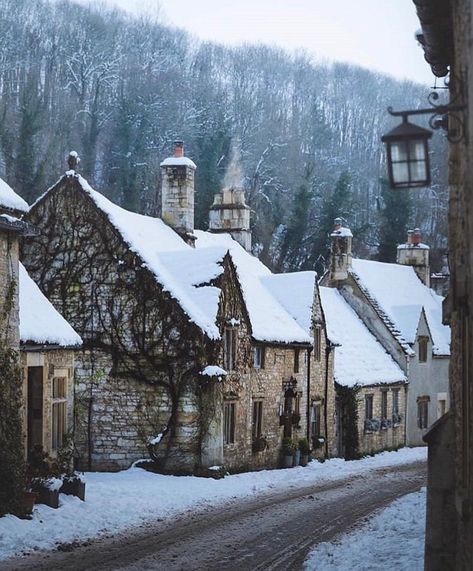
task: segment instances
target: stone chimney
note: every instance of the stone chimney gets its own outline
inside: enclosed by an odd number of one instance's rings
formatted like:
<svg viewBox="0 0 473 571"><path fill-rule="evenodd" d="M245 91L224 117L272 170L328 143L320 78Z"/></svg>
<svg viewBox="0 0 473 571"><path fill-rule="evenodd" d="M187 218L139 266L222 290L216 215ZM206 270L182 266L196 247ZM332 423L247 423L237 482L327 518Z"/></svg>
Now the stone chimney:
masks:
<svg viewBox="0 0 473 571"><path fill-rule="evenodd" d="M178 233L179 233L188 244L193 245L195 241L194 230L194 178L196 167L195 163L189 158L184 156L184 146L182 141L174 141L173 156L167 158L161 162L162 186L162 219Z"/></svg>
<svg viewBox="0 0 473 571"><path fill-rule="evenodd" d="M424 284L430 287L429 247L422 243L422 236L419 228L417 228L413 231L409 230L407 234L407 240L405 244L400 244L397 248L397 264L412 266L420 279Z"/></svg>
<svg viewBox="0 0 473 571"><path fill-rule="evenodd" d="M247 252L251 251L250 209L245 202L245 196L243 188L231 188L224 188L214 196L214 200L209 213L209 231L215 233L229 233Z"/></svg>
<svg viewBox="0 0 473 571"><path fill-rule="evenodd" d="M344 280L348 278L348 272L352 265L352 233L350 229L343 226L341 218L336 218L334 221L334 228L331 234L331 252L329 276L330 282L334 282Z"/></svg>

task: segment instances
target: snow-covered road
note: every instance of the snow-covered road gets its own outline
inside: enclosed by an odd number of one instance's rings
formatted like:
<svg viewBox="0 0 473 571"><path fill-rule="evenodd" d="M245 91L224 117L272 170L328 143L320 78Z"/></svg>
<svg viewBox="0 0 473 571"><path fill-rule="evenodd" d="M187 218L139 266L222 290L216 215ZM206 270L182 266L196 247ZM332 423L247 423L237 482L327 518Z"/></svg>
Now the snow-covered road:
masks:
<svg viewBox="0 0 473 571"><path fill-rule="evenodd" d="M357 480L364 480L377 469L384 468L390 469L408 463L426 460L426 449L403 449L398 452L385 453L358 461L346 462L340 459L335 459L322 463L314 462L305 468L266 471L229 476L222 480L216 480L191 477L177 477L152 474L136 468L115 474L87 473L87 501L83 502L71 497L61 496L61 507L56 511L41 505L36 507L33 520L27 521L8 516L0 519L0 556L4 558L35 549L50 549L61 543L71 542L122 531L133 526L184 515L215 506L234 507L243 501L268 498L276 494L289 495L308 488L360 476L365 476Z"/></svg>

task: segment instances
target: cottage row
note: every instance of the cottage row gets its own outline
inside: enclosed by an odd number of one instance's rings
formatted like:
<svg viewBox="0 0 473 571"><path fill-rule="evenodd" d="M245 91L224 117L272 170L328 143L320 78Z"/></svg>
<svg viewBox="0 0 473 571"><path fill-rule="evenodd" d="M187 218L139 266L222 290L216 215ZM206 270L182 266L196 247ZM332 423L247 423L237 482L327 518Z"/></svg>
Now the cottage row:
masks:
<svg viewBox="0 0 473 571"><path fill-rule="evenodd" d="M173 155L162 162L162 214L160 219L126 211L95 190L77 172L77 156L71 153L68 172L29 208L4 182L0 188L2 261L5 278L2 288L6 300L11 280L19 280L19 333L24 382L25 454L39 444L54 457L67 435L73 436L79 468L117 471L150 453L163 471L182 473L197 472L215 465L237 470L278 466L282 438L308 439L315 457L343 456L348 458L408 444L419 445L428 427L448 409L449 330L441 322L441 297L429 288L428 246L423 245L417 232L398 248L398 265L351 259L351 232L337 221L333 232L330 270L319 280L313 271L274 274L251 253L250 211L241 189L227 187L217 193L209 215L209 231L194 230L194 163L184 155L182 143L176 143ZM16 324L14 315L9 325L13 338ZM17 262L20 239L22 264Z"/></svg>

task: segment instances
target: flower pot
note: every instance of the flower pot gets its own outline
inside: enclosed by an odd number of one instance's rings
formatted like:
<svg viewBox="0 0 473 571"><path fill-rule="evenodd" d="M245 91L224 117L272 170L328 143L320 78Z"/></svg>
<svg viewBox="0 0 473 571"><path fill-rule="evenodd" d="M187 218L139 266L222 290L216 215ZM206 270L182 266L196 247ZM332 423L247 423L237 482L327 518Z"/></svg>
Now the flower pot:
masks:
<svg viewBox="0 0 473 571"><path fill-rule="evenodd" d="M296 450L293 456L293 466L295 467L299 465L300 461L300 459L301 455L300 450Z"/></svg>
<svg viewBox="0 0 473 571"><path fill-rule="evenodd" d="M24 491L23 494L23 509L25 516L28 516L32 514L36 498L36 493L34 492L28 491Z"/></svg>
<svg viewBox="0 0 473 571"><path fill-rule="evenodd" d="M282 457L283 463L283 468L291 468L293 465L293 455L287 456L289 455L286 455Z"/></svg>
<svg viewBox="0 0 473 571"><path fill-rule="evenodd" d="M59 506L59 490L51 490L45 487L41 487L38 491L37 503L47 505L52 508L57 509Z"/></svg>
<svg viewBox="0 0 473 571"><path fill-rule="evenodd" d="M83 501L85 501L85 483L78 477L65 477L62 486L59 492L68 495L72 495L77 497Z"/></svg>
<svg viewBox="0 0 473 571"><path fill-rule="evenodd" d="M308 454L301 454L300 459L300 465L306 467L308 463Z"/></svg>

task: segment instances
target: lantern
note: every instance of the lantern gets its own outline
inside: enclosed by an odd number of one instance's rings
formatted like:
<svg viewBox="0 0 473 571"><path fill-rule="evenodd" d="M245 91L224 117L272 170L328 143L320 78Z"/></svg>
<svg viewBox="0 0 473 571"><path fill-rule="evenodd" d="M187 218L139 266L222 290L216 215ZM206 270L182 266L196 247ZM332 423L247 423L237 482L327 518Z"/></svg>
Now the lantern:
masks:
<svg viewBox="0 0 473 571"><path fill-rule="evenodd" d="M431 181L428 151L428 140L432 135L431 131L409 122L405 114L402 123L383 136L381 140L386 143L388 172L391 189L402 189L429 186Z"/></svg>

